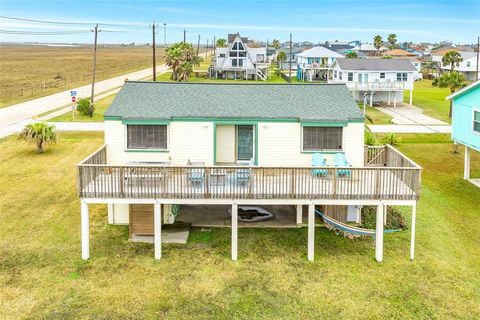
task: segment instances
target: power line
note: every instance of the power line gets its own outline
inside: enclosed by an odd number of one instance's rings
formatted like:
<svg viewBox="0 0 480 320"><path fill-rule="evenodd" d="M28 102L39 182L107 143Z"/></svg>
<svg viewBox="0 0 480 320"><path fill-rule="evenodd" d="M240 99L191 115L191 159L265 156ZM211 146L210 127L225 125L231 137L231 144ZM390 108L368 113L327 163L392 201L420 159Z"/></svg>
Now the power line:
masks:
<svg viewBox="0 0 480 320"><path fill-rule="evenodd" d="M61 21L45 20L31 19L27 18L13 17L0 15L0 18L4 19L13 20L32 22L38 23L53 24L75 25L89 25L96 24L93 22L75 22ZM102 25L113 26L145 26L145 24L126 24L106 23L98 23Z"/></svg>
<svg viewBox="0 0 480 320"><path fill-rule="evenodd" d="M59 31L49 32L35 31L15 30L0 30L0 34L5 34L26 35L63 35L80 34L87 33L91 32L89 30L81 31Z"/></svg>

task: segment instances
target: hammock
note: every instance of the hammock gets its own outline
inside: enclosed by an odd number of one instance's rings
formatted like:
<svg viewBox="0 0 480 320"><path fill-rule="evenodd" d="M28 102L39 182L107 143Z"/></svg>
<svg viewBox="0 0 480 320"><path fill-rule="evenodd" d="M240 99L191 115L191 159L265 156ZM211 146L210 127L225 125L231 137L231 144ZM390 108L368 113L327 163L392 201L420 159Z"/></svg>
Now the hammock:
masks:
<svg viewBox="0 0 480 320"><path fill-rule="evenodd" d="M373 229L368 229L351 226L336 220L326 215L319 210L315 210L316 214L320 216L323 220L327 229L333 231L337 234L341 234L345 237L347 237L351 239L361 237L366 237L370 236L374 238L376 231ZM398 232L402 229L392 229L390 230L384 230L384 233L389 233Z"/></svg>

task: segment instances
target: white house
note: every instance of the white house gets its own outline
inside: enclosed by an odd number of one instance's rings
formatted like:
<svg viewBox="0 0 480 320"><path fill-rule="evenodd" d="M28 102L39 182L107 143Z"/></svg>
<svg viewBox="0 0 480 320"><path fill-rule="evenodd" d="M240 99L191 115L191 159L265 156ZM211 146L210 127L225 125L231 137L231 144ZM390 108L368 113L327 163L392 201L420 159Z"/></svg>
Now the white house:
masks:
<svg viewBox="0 0 480 320"><path fill-rule="evenodd" d="M404 90L410 90L410 106L412 103L413 84L418 72L416 68L411 61L404 59L337 59L333 67L333 75L330 83L345 83L357 101L364 101L365 98L371 102L385 102L389 105L393 102L394 106L399 102L403 101Z"/></svg>
<svg viewBox="0 0 480 320"><path fill-rule="evenodd" d="M297 59L297 79L307 81L322 80L326 81L328 77L333 64L337 58L343 58L344 56L334 51L322 46L318 46L304 51L296 55Z"/></svg>
<svg viewBox="0 0 480 320"><path fill-rule="evenodd" d="M477 71L477 53L472 51L463 51L459 52L463 60L460 62L459 66L454 66L454 70L463 73L465 76L466 80L473 81L477 80L477 72L480 79L480 71ZM432 61L437 62L440 67L444 72L451 70L451 65L447 64L443 64L442 61L443 55L432 55Z"/></svg>
<svg viewBox="0 0 480 320"><path fill-rule="evenodd" d="M391 146L366 147L363 143L364 129L364 117L345 85L311 85L190 83L126 82L105 114L105 145L78 164L78 192L81 202L82 258L89 259L89 204L96 203L108 204L108 223L129 225L130 240L140 236L153 238L155 259L161 258L161 225L174 222L177 214L188 220L190 213L184 207L198 207L194 212L221 205L230 207L231 216L223 211L222 221L229 221L232 231L232 259L237 260L239 213L243 206L271 205L289 209L277 211L282 215L283 226L302 227L305 220L308 227L308 260L314 260L315 209L343 221L361 221L361 206L372 205L377 207L376 248L375 258L380 262L383 258L383 227L387 205L411 205L414 222L416 203L419 196L421 168ZM200 216L202 225L207 225L214 211L207 209L206 213ZM411 258L413 259L414 224L413 223Z"/></svg>
<svg viewBox="0 0 480 320"><path fill-rule="evenodd" d="M373 44L367 43L359 43L351 50L358 52L371 56L380 55L384 52L388 51L388 47L383 46L377 49Z"/></svg>
<svg viewBox="0 0 480 320"><path fill-rule="evenodd" d="M212 64L209 71L211 78L255 80L266 80L268 76L268 70L267 47L261 47L255 48L248 46L248 38L242 37L238 34L228 34L228 40L227 47L221 48L216 48L215 52L215 56L212 60Z"/></svg>

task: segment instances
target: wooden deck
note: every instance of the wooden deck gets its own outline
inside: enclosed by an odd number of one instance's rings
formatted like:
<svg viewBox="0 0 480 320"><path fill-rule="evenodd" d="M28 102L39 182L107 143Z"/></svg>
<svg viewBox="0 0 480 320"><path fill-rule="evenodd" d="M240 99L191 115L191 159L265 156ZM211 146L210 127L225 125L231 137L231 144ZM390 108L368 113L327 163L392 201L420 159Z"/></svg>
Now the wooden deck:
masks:
<svg viewBox="0 0 480 320"><path fill-rule="evenodd" d="M332 167L265 167L231 166L163 166L147 165L113 166L106 164L106 145L78 165L78 190L80 198L105 198L152 199L356 199L415 200L419 197L421 168L390 146L366 148L366 167L350 167L346 168Z"/></svg>

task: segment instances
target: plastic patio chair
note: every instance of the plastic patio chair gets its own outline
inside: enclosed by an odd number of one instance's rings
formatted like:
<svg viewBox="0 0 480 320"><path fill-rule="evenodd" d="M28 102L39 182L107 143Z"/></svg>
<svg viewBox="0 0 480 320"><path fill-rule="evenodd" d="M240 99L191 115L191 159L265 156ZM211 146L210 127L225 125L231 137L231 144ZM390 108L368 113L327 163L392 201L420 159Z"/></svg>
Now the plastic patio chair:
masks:
<svg viewBox="0 0 480 320"><path fill-rule="evenodd" d="M323 167L327 166L327 162L323 155L319 153L315 153L312 155L312 159L311 163L313 167ZM326 169L318 169L314 168L316 169L312 169L312 174L315 176L324 176L328 174L328 170Z"/></svg>
<svg viewBox="0 0 480 320"><path fill-rule="evenodd" d="M334 163L335 167L351 167L351 164L347 161L344 153L336 153L334 157ZM337 176L345 176L350 177L351 173L352 172L348 169L343 169L343 168L337 170Z"/></svg>

